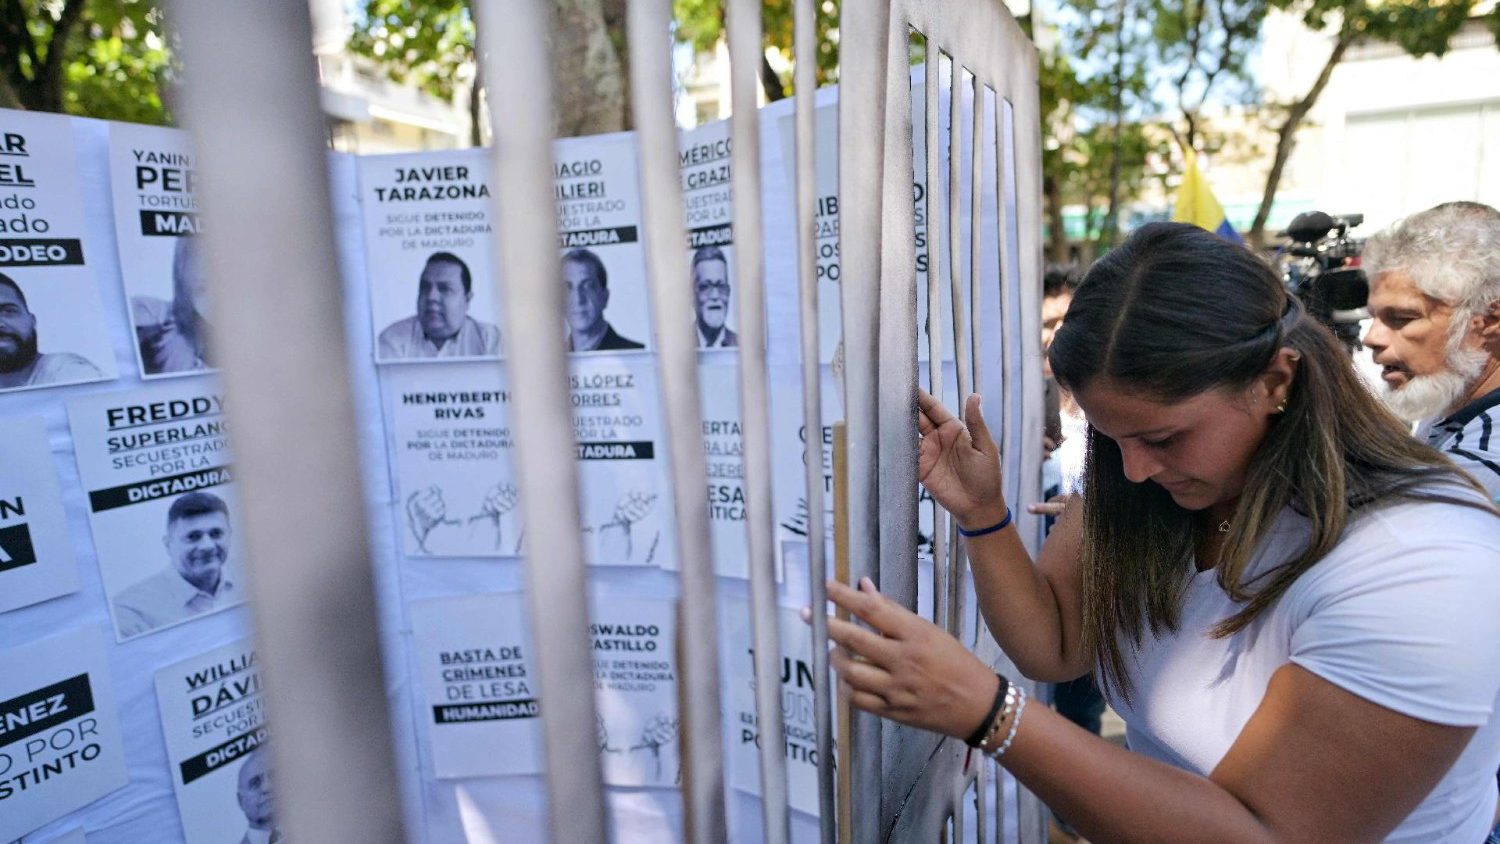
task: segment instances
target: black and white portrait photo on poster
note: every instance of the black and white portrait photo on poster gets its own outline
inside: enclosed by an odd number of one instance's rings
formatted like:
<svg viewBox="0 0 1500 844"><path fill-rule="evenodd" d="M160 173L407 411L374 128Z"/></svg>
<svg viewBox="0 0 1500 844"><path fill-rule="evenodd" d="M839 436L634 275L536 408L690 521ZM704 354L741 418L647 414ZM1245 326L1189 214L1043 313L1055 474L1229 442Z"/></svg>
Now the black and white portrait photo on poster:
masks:
<svg viewBox="0 0 1500 844"><path fill-rule="evenodd" d="M51 114L0 110L0 392L114 379L117 375L112 345L100 299L98 281L89 262L97 245L84 242L84 212L71 119Z"/></svg>
<svg viewBox="0 0 1500 844"><path fill-rule="evenodd" d="M121 733L102 640L94 627L81 627L59 636L0 651L0 782L0 841L11 841L87 805L128 784Z"/></svg>
<svg viewBox="0 0 1500 844"><path fill-rule="evenodd" d="M635 138L633 132L562 139L554 142L556 215L559 234L561 282L565 288L568 346L571 352L615 352L647 349L652 346L645 260L640 238L641 207Z"/></svg>
<svg viewBox="0 0 1500 844"><path fill-rule="evenodd" d="M429 739L434 773L440 779L541 773L543 767L537 687L526 623L525 594L510 592L416 601L410 604L414 657L420 692L418 720Z"/></svg>
<svg viewBox="0 0 1500 844"><path fill-rule="evenodd" d="M681 782L676 654L675 601L662 598L637 598L605 594L596 588L591 597L590 630L598 724L597 731L605 784L623 786L678 786Z"/></svg>
<svg viewBox="0 0 1500 844"><path fill-rule="evenodd" d="M674 521L665 462L661 445L660 404L654 363L648 356L583 357L572 361L570 375L571 397L581 493L581 504L586 560L595 565L676 566L673 542L668 541Z"/></svg>
<svg viewBox="0 0 1500 844"><path fill-rule="evenodd" d="M812 669L810 627L800 619L799 611L781 607L777 612L779 639L782 652L778 665L780 678L789 805L792 809L817 816L819 810L817 769L818 757L814 703L818 679ZM730 710L725 728L731 749L729 765L731 783L738 789L760 795L759 760L760 734L756 715L753 640L749 603L741 600L726 602L729 663L724 674L730 687Z"/></svg>
<svg viewBox="0 0 1500 844"><path fill-rule="evenodd" d="M397 489L401 543L407 557L507 557L520 555L523 536L518 508L519 493L514 474L509 411L511 398L502 367L484 363L451 363L420 367L389 367L380 373L386 399L389 446Z"/></svg>
<svg viewBox="0 0 1500 844"><path fill-rule="evenodd" d="M206 378L75 398L67 405L81 481L88 496L89 513L101 576L120 642L240 604L246 596L236 535L237 518L222 390L216 380Z"/></svg>
<svg viewBox="0 0 1500 844"><path fill-rule="evenodd" d="M720 120L683 132L681 137L680 168L690 254L690 280L693 296L697 340L700 348L738 348L738 334L734 327L734 302L731 278L733 255L731 143L728 120Z"/></svg>
<svg viewBox="0 0 1500 844"><path fill-rule="evenodd" d="M257 655L251 640L245 638L156 671L155 684L173 783L186 844L270 844L287 840L276 825L274 768L266 742L268 737Z"/></svg>
<svg viewBox="0 0 1500 844"><path fill-rule="evenodd" d="M214 315L197 235L203 231L196 193L196 167L189 134L179 129L110 122L109 139L114 216L124 290L128 302L136 352L143 379L198 374L215 366L210 345Z"/></svg>
<svg viewBox="0 0 1500 844"><path fill-rule="evenodd" d="M77 591L79 584L75 557L67 526L60 485L53 462L44 419L38 417L0 418L0 613Z"/></svg>
<svg viewBox="0 0 1500 844"><path fill-rule="evenodd" d="M362 207L376 359L378 363L497 358L501 354L500 317L492 273L493 233L489 218L488 159L482 149L361 157L358 162L360 203Z"/></svg>

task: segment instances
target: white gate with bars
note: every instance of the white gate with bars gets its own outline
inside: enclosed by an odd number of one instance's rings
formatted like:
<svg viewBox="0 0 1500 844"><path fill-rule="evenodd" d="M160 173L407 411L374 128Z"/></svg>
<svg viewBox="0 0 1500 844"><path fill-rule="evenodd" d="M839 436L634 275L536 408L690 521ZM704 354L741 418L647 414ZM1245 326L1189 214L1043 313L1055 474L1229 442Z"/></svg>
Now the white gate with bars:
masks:
<svg viewBox="0 0 1500 844"><path fill-rule="evenodd" d="M205 205L214 218L206 254L225 321L217 337L235 430L258 632L275 728L282 817L296 841L371 843L405 841L381 662L350 388L319 105L305 0L179 0L173 8L192 78L184 110L198 141ZM942 360L955 362L958 395L977 389L1002 438L1006 493L1021 513L1037 496L1042 405L1037 324L1041 250L1040 136L1036 52L999 0L843 0L840 21L839 171L844 459L835 484L847 505L833 527L850 582L868 575L895 601L919 606L914 399L919 380L918 323L926 319L929 388L942 391ZM552 470L574 459L555 220L550 216L552 160L547 1L474 0L495 132L493 153L500 289L506 315L525 531L552 538L550 555L527 566L544 726L551 837L558 842L610 841L596 740L592 679L576 474ZM966 769L962 744L846 711L836 775L832 737L837 705L822 682L817 703L822 838L826 841L999 840L1013 810L1022 843L1044 841L1043 811L1034 799L1008 791L990 764ZM691 305L678 280L688 276L668 45L671 0L631 0L631 73L663 408L675 489L704 489L705 467ZM762 40L759 3L727 0L726 27L732 64L735 269L740 283L741 370L749 560L757 676L776 678L778 665L756 92ZM685 839L727 841L718 651L713 635L679 636ZM795 119L805 425L822 429L814 266L813 96L799 96ZM674 505L681 591L679 632L715 631L715 579L706 509L698 499L679 495ZM997 664L1005 659L974 619L956 527L939 513L933 519L933 618ZM787 774L781 746L763 742L760 773L765 841L788 841ZM813 0L795 0L797 92L813 90ZM779 683L757 683L761 734L781 735ZM927 229L926 313L918 313L917 214ZM822 543L810 542L810 595L819 606L827 564ZM826 677L826 626L817 624L813 646L815 676ZM909 69L915 47L921 62L922 108L914 111ZM287 406L300 408L299 437L280 436ZM823 536L821 507L809 507L809 535ZM822 493L818 467L809 465L809 502ZM1036 544L1041 526L1021 515L1021 532ZM923 151L919 181L913 166L914 140ZM949 125L947 150L937 149L941 124ZM914 204L914 180L928 187Z"/></svg>

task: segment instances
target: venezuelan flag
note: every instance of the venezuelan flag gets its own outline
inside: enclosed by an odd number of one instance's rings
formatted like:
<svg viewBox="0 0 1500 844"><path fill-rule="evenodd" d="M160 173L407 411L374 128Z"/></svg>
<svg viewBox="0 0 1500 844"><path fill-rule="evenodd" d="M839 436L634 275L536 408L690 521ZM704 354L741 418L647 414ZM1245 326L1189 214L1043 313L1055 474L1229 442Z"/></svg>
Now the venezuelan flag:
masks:
<svg viewBox="0 0 1500 844"><path fill-rule="evenodd" d="M1198 168L1195 151L1187 150L1186 163L1182 182L1179 188L1171 219L1175 222L1183 222L1196 225L1235 243L1243 244L1243 240L1226 219L1224 211Z"/></svg>

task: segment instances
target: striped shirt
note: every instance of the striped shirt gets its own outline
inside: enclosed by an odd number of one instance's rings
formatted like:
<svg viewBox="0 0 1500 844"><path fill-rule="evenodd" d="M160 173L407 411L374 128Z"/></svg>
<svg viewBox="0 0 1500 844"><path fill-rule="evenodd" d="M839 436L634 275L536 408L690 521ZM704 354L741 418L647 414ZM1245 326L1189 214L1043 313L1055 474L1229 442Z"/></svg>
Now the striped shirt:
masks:
<svg viewBox="0 0 1500 844"><path fill-rule="evenodd" d="M1416 435L1445 454L1484 487L1496 501L1500 503L1500 388L1466 405L1455 413L1434 422L1425 422L1417 427Z"/></svg>

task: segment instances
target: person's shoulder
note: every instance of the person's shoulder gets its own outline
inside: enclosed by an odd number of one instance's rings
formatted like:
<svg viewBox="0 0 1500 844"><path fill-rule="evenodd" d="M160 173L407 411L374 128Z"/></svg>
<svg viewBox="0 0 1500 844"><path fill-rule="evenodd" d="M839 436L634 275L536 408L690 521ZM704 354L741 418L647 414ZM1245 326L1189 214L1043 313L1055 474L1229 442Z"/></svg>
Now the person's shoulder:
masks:
<svg viewBox="0 0 1500 844"><path fill-rule="evenodd" d="M1472 488L1454 483L1424 488L1423 494L1441 496L1447 500L1403 498L1355 514L1345 532L1327 558L1316 566L1324 575L1365 579L1385 577L1403 579L1416 569L1429 576L1455 575L1462 577L1478 574L1488 580L1500 578L1500 517L1486 500Z"/></svg>
<svg viewBox="0 0 1500 844"><path fill-rule="evenodd" d="M160 569L140 579L123 589L114 597L113 602L117 608L141 609L149 606L170 590L170 582L167 577L180 577L171 569Z"/></svg>
<svg viewBox="0 0 1500 844"><path fill-rule="evenodd" d="M377 340L381 357L405 357L413 354L414 338L414 331L419 331L418 317L412 316L395 321L383 329L379 334Z"/></svg>
<svg viewBox="0 0 1500 844"><path fill-rule="evenodd" d="M485 354L498 354L501 331L498 325L468 317L468 321L472 324L480 339Z"/></svg>
<svg viewBox="0 0 1500 844"><path fill-rule="evenodd" d="M644 349L644 344L625 337L617 332L611 323L604 337L597 349L621 350Z"/></svg>
<svg viewBox="0 0 1500 844"><path fill-rule="evenodd" d="M395 321L384 328L380 333L380 337L383 341L388 338L395 338L410 334L414 326L418 321L418 317L414 316L409 316Z"/></svg>
<svg viewBox="0 0 1500 844"><path fill-rule="evenodd" d="M133 324L138 327L143 327L163 324L171 321L171 302L150 296L131 296L130 301Z"/></svg>
<svg viewBox="0 0 1500 844"><path fill-rule="evenodd" d="M96 365L81 355L70 352L40 354L32 382L39 384L54 383L102 377L102 373Z"/></svg>
<svg viewBox="0 0 1500 844"><path fill-rule="evenodd" d="M1500 406L1491 406L1473 415L1454 431L1441 447L1442 451L1487 490L1493 499L1500 500L1500 431Z"/></svg>

